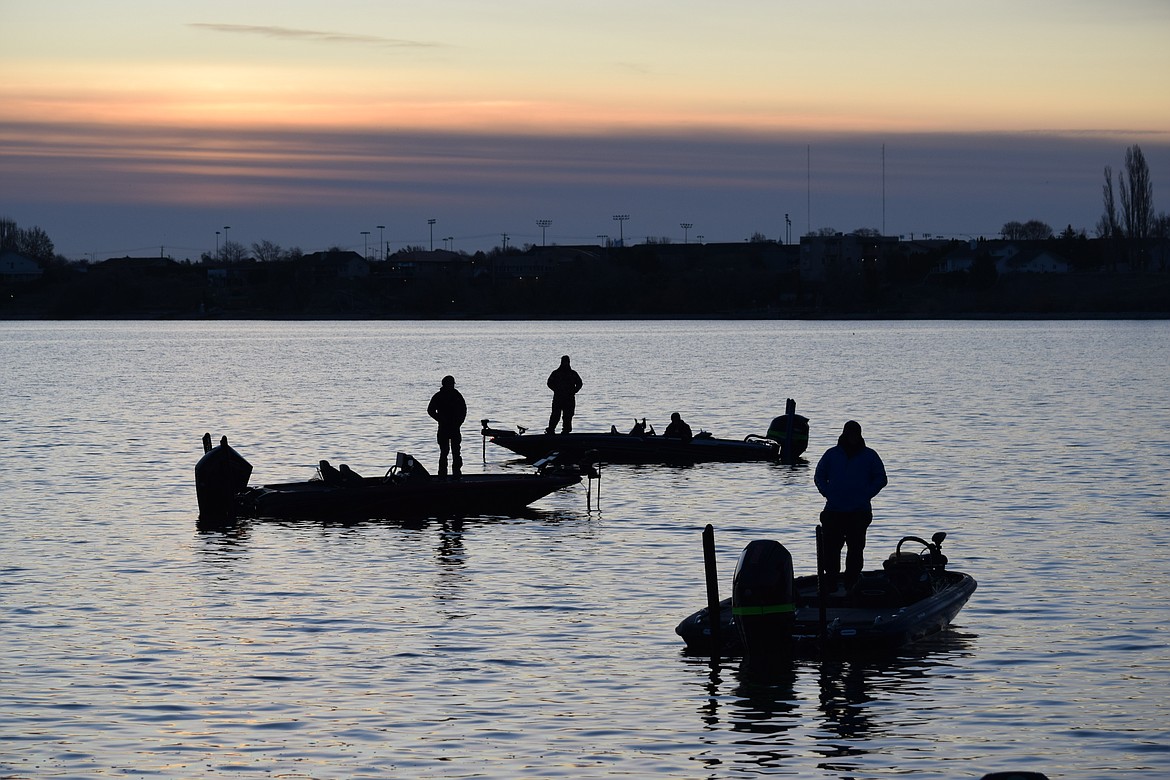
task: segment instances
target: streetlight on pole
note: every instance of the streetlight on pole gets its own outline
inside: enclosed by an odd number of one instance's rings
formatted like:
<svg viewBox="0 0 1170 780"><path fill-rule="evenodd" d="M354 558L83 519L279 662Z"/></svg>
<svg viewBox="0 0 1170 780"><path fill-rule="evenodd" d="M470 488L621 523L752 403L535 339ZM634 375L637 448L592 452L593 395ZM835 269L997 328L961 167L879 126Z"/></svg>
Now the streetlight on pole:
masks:
<svg viewBox="0 0 1170 780"><path fill-rule="evenodd" d="M552 225L552 220L546 219L539 219L535 222L542 230L542 246L546 245L545 244L545 232L548 227Z"/></svg>
<svg viewBox="0 0 1170 780"><path fill-rule="evenodd" d="M219 242L220 232L219 230L215 231L216 237L216 251L215 256L218 261L220 252L220 246Z"/></svg>
<svg viewBox="0 0 1170 780"><path fill-rule="evenodd" d="M224 249L225 253L227 252L229 243L228 232L230 230L230 226L224 226L223 230L224 232Z"/></svg>
<svg viewBox="0 0 1170 780"><path fill-rule="evenodd" d="M360 231L364 238L364 252L363 257L368 261L368 236L370 235L370 231Z"/></svg>
<svg viewBox="0 0 1170 780"><path fill-rule="evenodd" d="M700 244L702 244L704 239L704 235L700 234L698 236L697 234L697 239Z"/></svg>
<svg viewBox="0 0 1170 780"><path fill-rule="evenodd" d="M629 214L618 214L613 216L613 220L619 222L619 246L624 247L624 222L630 218Z"/></svg>
<svg viewBox="0 0 1170 780"><path fill-rule="evenodd" d="M433 227L436 222L436 219L432 218L427 220L428 224L430 227L430 250L433 251Z"/></svg>
<svg viewBox="0 0 1170 780"><path fill-rule="evenodd" d="M785 243L790 245L791 241L791 221L790 216L787 212L785 215L786 229L786 238Z"/></svg>
<svg viewBox="0 0 1170 780"><path fill-rule="evenodd" d="M386 259L386 255L384 239L384 233L385 225L378 225L376 226L379 230L379 239L381 259L384 261Z"/></svg>
<svg viewBox="0 0 1170 780"><path fill-rule="evenodd" d="M507 233L502 233L502 251L506 253L508 239L509 237Z"/></svg>
<svg viewBox="0 0 1170 780"><path fill-rule="evenodd" d="M693 228L693 223L687 222L683 222L679 224L684 230L684 245L688 243L688 233L689 229Z"/></svg>

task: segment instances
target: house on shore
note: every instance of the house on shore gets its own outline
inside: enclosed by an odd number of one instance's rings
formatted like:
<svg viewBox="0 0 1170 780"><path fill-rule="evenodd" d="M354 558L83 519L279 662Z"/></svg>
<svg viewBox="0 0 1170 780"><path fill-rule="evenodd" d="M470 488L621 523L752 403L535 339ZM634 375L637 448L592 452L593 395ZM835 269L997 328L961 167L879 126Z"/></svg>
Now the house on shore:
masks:
<svg viewBox="0 0 1170 780"><path fill-rule="evenodd" d="M38 281L43 275L43 270L35 260L15 251L7 250L0 253L0 281L11 283L26 283Z"/></svg>

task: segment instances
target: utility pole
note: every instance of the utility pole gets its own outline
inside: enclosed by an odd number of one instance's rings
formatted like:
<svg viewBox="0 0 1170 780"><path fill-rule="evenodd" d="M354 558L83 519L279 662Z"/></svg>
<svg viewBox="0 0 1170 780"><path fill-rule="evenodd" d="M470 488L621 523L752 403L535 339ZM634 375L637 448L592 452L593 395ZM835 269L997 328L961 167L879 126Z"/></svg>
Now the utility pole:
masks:
<svg viewBox="0 0 1170 780"><path fill-rule="evenodd" d="M618 245L624 248L624 221L626 221L630 218L630 214L618 214L613 216L613 220L619 222L619 243Z"/></svg>

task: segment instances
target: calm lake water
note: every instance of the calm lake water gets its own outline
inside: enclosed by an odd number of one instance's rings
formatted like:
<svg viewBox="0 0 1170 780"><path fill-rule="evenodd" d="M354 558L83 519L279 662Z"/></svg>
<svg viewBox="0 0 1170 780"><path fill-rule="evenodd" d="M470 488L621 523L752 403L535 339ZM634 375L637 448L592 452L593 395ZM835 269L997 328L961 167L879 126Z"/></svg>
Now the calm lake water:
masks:
<svg viewBox="0 0 1170 780"><path fill-rule="evenodd" d="M522 323L0 322L1 633L0 777L567 778L625 777L974 778L993 770L1034 769L1054 778L1170 777L1170 499L1170 322L916 322L912 323L666 322ZM386 470L401 449L433 468L438 455L425 405L444 374L453 373L470 406L464 446L469 471L527 469L497 447L482 453L477 420L541 429L547 421L545 378L566 352L583 378L576 429L626 428L643 415L661 432L676 409L698 430L733 438L762 433L790 396L812 423L809 463L607 468L589 497L584 484L541 500L526 517L409 523L252 523L224 532L197 531L193 472L203 432L226 436L254 464L253 483L307 478L321 457L371 475ZM811 467L848 419L856 419L887 464L891 485L877 498L866 563L877 565L903 535L947 531L951 567L975 575L979 588L951 631L881 663L801 662L784 679L754 680L733 664L686 657L672 629L704 601L700 529L713 523L725 596L738 553L751 538L777 538L792 550L798 573L811 573L818 498Z"/></svg>

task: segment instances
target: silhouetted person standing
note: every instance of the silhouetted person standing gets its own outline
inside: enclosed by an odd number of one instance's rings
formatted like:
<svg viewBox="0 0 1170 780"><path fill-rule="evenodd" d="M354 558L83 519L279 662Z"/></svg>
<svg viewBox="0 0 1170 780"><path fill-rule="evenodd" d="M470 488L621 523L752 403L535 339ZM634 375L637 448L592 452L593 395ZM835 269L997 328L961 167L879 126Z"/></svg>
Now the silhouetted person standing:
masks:
<svg viewBox="0 0 1170 780"><path fill-rule="evenodd" d="M888 483L883 461L875 451L866 446L859 423L850 420L844 426L837 445L824 453L815 469L814 484L827 501L819 519L823 530L824 571L834 580L840 571L841 548L847 546L844 581L847 588L856 582L862 571L866 532L873 519L871 501Z"/></svg>
<svg viewBox="0 0 1170 780"><path fill-rule="evenodd" d="M546 433L551 434L555 432L558 421L563 421L562 428L562 433L569 434L572 429L572 420L575 410L575 396L583 386L582 380L576 371L571 368L569 355L563 355L560 366L549 375L546 385L553 393L551 414L549 423Z"/></svg>
<svg viewBox="0 0 1170 780"><path fill-rule="evenodd" d="M675 412L671 414L671 421L665 430L663 436L667 437L680 439L684 442L689 442L692 438L692 431L690 427L681 417L680 413Z"/></svg>
<svg viewBox="0 0 1170 780"><path fill-rule="evenodd" d="M460 392L456 390L454 377L449 375L442 379L440 390L433 395L427 409L428 413L438 424L437 436L440 452L438 475L444 478L447 474L449 452L451 456L452 473L453 477L460 477L462 462L460 451L461 437L460 427L466 418L466 403Z"/></svg>

